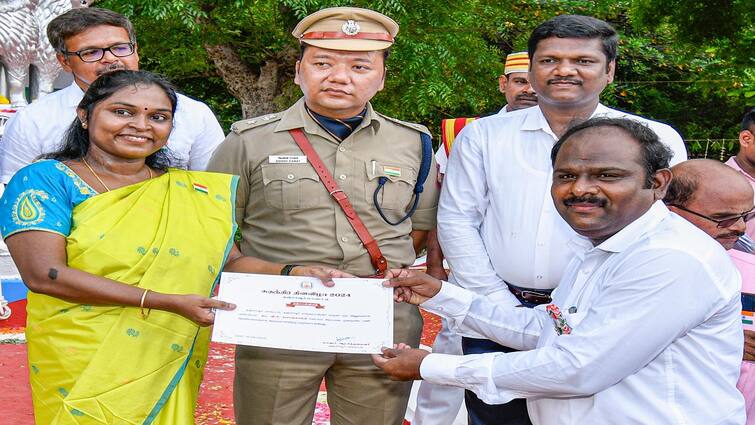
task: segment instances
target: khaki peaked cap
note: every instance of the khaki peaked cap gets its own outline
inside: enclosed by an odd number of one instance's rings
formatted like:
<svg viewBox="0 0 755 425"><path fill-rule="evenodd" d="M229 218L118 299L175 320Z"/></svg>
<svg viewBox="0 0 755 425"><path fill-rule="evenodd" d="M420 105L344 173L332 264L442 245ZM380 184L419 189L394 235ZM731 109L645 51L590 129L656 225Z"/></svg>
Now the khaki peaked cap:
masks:
<svg viewBox="0 0 755 425"><path fill-rule="evenodd" d="M292 33L300 42L326 49L352 51L372 51L388 49L392 44L399 30L398 24L391 18L373 10L353 7L333 7L323 9L307 16L297 24Z"/></svg>

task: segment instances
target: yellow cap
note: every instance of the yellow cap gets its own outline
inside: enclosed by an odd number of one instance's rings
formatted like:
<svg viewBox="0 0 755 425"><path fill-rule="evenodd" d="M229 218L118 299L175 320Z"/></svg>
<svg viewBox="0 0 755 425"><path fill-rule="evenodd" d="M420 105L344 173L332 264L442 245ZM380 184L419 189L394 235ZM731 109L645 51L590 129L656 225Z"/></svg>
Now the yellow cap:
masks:
<svg viewBox="0 0 755 425"><path fill-rule="evenodd" d="M517 72L529 72L529 60L527 52L517 52L509 54L506 58L504 71L504 75Z"/></svg>
<svg viewBox="0 0 755 425"><path fill-rule="evenodd" d="M398 24L390 18L373 10L351 7L335 7L324 9L309 15L300 21L291 33L301 42L324 49L354 51L368 51L383 50L391 46L399 29Z"/></svg>

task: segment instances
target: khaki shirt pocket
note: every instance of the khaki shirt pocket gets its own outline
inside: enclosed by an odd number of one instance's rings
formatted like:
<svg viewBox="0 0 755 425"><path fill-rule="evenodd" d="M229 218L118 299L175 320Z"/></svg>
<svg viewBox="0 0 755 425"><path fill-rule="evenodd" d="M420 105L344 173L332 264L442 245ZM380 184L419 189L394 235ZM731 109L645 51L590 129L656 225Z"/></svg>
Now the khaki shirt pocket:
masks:
<svg viewBox="0 0 755 425"><path fill-rule="evenodd" d="M387 163L379 161L368 161L364 164L367 177L365 184L365 192L366 200L369 205L374 205L373 198L375 192L378 187L378 181L380 177L384 177L388 180L377 195L377 201L382 209L403 210L407 209L412 198L414 186L417 178L417 170L412 167L400 164L391 163Z"/></svg>
<svg viewBox="0 0 755 425"><path fill-rule="evenodd" d="M316 172L309 163L304 164L265 164L261 165L264 189L264 197L266 202L270 207L280 209L301 209L314 207L320 204L320 198L324 189Z"/></svg>

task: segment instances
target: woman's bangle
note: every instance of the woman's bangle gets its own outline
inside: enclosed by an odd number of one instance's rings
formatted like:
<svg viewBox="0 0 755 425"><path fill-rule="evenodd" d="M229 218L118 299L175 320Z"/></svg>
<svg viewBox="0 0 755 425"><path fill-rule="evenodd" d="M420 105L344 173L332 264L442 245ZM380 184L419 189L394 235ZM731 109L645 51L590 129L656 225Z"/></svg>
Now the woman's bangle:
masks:
<svg viewBox="0 0 755 425"><path fill-rule="evenodd" d="M141 315L143 319L147 319L151 311L151 309L147 309L146 314L144 308L144 304L146 297L147 293L151 290L149 289L145 289L141 297L140 306L141 311Z"/></svg>

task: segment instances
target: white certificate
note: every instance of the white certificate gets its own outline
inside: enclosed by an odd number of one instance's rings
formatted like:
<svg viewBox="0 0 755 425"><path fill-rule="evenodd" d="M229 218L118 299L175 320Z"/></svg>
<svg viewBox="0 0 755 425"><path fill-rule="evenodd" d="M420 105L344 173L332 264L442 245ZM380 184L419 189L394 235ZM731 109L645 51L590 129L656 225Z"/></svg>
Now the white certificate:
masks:
<svg viewBox="0 0 755 425"><path fill-rule="evenodd" d="M339 353L354 353L367 354L380 353L380 348L393 346L393 289L383 287L381 279L352 278L348 279L334 279L335 287L325 287L317 278L231 273L222 273L218 298L238 305L234 311L216 311L212 341L272 348Z"/></svg>

